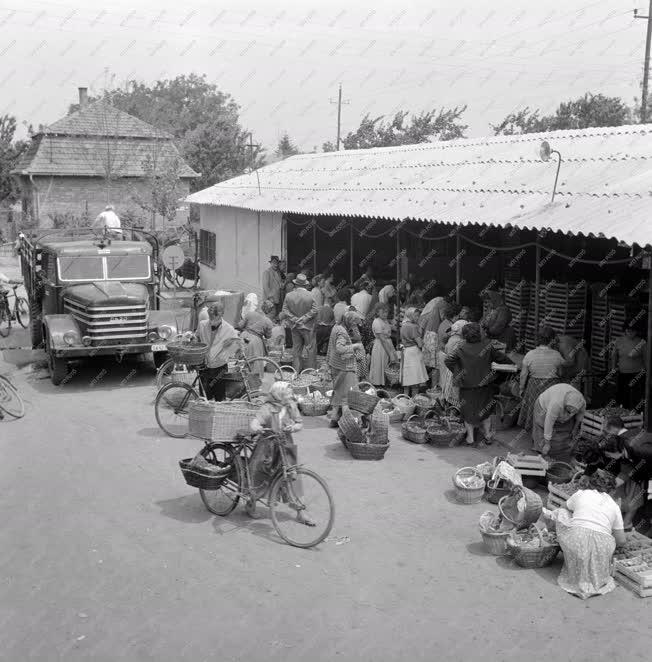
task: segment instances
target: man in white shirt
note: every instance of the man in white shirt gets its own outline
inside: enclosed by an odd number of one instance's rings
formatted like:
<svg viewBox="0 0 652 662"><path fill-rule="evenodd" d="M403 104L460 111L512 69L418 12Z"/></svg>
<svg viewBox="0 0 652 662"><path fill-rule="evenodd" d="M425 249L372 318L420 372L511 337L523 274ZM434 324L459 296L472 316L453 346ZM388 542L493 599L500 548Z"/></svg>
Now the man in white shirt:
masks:
<svg viewBox="0 0 652 662"><path fill-rule="evenodd" d="M372 299L372 294L373 284L369 281L363 281L358 292L351 297L351 304L363 317L367 316Z"/></svg>
<svg viewBox="0 0 652 662"><path fill-rule="evenodd" d="M115 213L113 205L107 205L104 211L98 215L93 224L93 229L103 230L106 229L109 234L112 234L118 237L122 237L121 221L117 214Z"/></svg>

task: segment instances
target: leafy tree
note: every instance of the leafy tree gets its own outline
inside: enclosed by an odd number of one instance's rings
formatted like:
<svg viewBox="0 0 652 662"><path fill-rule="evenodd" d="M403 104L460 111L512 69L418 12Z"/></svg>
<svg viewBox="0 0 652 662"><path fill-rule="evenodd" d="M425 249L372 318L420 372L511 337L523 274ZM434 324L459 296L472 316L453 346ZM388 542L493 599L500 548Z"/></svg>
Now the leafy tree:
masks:
<svg viewBox="0 0 652 662"><path fill-rule="evenodd" d="M16 126L16 120L14 116L7 114L0 116L0 203L12 203L19 199L19 190L17 185L9 173L15 166L22 151L27 147L28 143L24 141L14 141Z"/></svg>
<svg viewBox="0 0 652 662"><path fill-rule="evenodd" d="M567 129L581 129L595 127L604 127L619 126L637 121L637 114L620 97L610 97L600 94L587 93L583 97L560 104L553 114L545 116L540 116L540 111L527 108L509 114L498 124L490 126L496 135L509 135Z"/></svg>
<svg viewBox="0 0 652 662"><path fill-rule="evenodd" d="M299 154L299 150L292 142L287 132L285 132L279 141L277 149L275 153L276 156L281 159L284 159L291 156Z"/></svg>
<svg viewBox="0 0 652 662"><path fill-rule="evenodd" d="M114 106L164 130L172 135L183 157L202 176L190 182L193 190L198 190L242 173L248 167L259 167L264 164L263 150L255 145L252 155L246 145L248 132L240 125L239 107L230 96L218 90L216 85L207 82L204 75L191 74L179 76L173 79L156 81L152 86L133 80L128 90L119 88L109 91L105 95ZM69 107L69 112L77 111L80 107L76 104ZM90 98L91 103L98 98Z"/></svg>
<svg viewBox="0 0 652 662"><path fill-rule="evenodd" d="M368 114L363 117L357 130L348 134L341 142L345 149L359 149L414 144L439 140L449 140L457 138L463 138L467 125L462 124L460 120L467 106L463 106L450 109L442 109L438 111L425 111L418 114L413 114L408 121L409 111L398 111L391 120L384 121L384 116L373 118ZM323 151L334 151L335 147L332 143L328 142L323 145Z"/></svg>

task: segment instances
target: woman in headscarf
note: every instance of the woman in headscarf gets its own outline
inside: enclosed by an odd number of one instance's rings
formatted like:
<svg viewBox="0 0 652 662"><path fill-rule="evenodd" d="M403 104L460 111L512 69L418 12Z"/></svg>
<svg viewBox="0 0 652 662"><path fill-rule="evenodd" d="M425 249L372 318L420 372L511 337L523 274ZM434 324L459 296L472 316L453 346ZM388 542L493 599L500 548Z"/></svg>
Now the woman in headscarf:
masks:
<svg viewBox="0 0 652 662"><path fill-rule="evenodd" d="M476 427L482 427L486 444L492 444L494 435L491 429L491 418L496 402L495 398L496 388L493 382L494 374L491 367L492 362L510 364L511 360L502 352L498 350L490 340L482 339L480 327L477 323L468 323L462 329L462 336L464 340L451 354L446 356L445 364L453 373L460 392L460 407L467 433L467 444L475 443L474 432Z"/></svg>
<svg viewBox="0 0 652 662"><path fill-rule="evenodd" d="M481 325L490 340L496 340L504 344L507 352L512 351L516 343L516 334L510 325L512 318L511 312L505 303L502 294L496 291L487 291L483 298L489 302L489 312L482 318Z"/></svg>
<svg viewBox="0 0 652 662"><path fill-rule="evenodd" d="M256 517L256 498L262 497L267 491L269 483L276 473L280 462L280 454L275 442L268 431L281 438L284 451L289 465L293 466L298 464L297 447L294 443L292 434L302 429L302 419L290 385L286 382L275 382L266 396L266 400L251 423L250 428L252 432L259 435L249 465L251 481L256 496L247 503L246 510L251 517ZM314 523L304 516L302 511L297 510L297 521L308 526L314 526ZM293 485L293 489L297 496L303 496L301 481L298 476Z"/></svg>
<svg viewBox="0 0 652 662"><path fill-rule="evenodd" d="M342 412L342 407L348 403L348 392L358 384L356 357L356 351L362 349L362 344L352 339L356 337L357 325L361 319L358 313L354 311L347 311L344 315L341 323L335 324L331 332L327 354L327 361L333 381L333 394L331 400L331 408L330 421L331 427L336 427Z"/></svg>
<svg viewBox="0 0 652 662"><path fill-rule="evenodd" d="M406 395L417 395L419 386L428 381L428 375L425 368L422 356L421 348L423 344L421 330L418 324L419 316L419 310L413 307L406 309L405 320L401 327L401 342L403 346L403 353L400 379Z"/></svg>
<svg viewBox="0 0 652 662"><path fill-rule="evenodd" d="M258 304L258 299L254 293L247 295L242 311L242 318L236 327L241 331L240 336L246 340L244 348L245 357L250 358L265 356L267 355L265 340L271 338L273 326L273 323L267 315L257 310ZM256 367L260 377L262 378L264 374L264 366L261 361L256 363L262 364Z"/></svg>
<svg viewBox="0 0 652 662"><path fill-rule="evenodd" d="M375 386L385 386L385 370L391 363L399 363L399 357L392 343L391 337L392 327L388 320L389 310L387 305L379 303L376 309L376 316L372 325L372 330L375 339L372 348L369 375L369 381Z"/></svg>
<svg viewBox="0 0 652 662"><path fill-rule="evenodd" d="M419 321L423 336L423 358L426 369L430 370L431 374L431 385L433 389L439 381L438 364L438 354L439 348L438 331L445 314L447 303L444 297L436 295L426 305L421 313Z"/></svg>
<svg viewBox="0 0 652 662"><path fill-rule="evenodd" d="M523 359L520 375L520 396L522 400L517 424L528 431L532 429L533 413L535 403L541 393L554 384L558 383L564 359L558 351L552 348L556 335L553 329L547 325L540 329L538 336L538 344L536 348L527 352Z"/></svg>
<svg viewBox="0 0 652 662"><path fill-rule="evenodd" d="M549 456L566 461L570 456L571 442L573 438L579 435L581 424L586 408L586 402L582 394L570 384L560 383L551 386L542 393L536 401L533 412L533 424L532 435L535 449L545 456Z"/></svg>
<svg viewBox="0 0 652 662"><path fill-rule="evenodd" d="M446 365L445 360L446 356L454 353L459 345L463 344L462 330L468 322L465 320L457 320L452 325L450 329L450 334L446 343L444 352L440 352L439 356L440 362L440 385L443 397L446 402L456 407L459 407L459 389L454 382L453 375Z"/></svg>

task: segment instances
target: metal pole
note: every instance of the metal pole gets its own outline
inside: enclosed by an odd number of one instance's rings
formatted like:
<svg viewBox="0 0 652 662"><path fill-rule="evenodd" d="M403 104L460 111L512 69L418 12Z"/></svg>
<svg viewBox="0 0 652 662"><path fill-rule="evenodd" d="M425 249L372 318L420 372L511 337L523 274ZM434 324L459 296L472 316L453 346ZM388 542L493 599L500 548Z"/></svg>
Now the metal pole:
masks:
<svg viewBox="0 0 652 662"><path fill-rule="evenodd" d="M337 123L337 133L336 148L338 152L340 149L340 145L341 123L341 116L342 94L342 87L340 83L339 87L338 100ZM649 47L648 49L648 58L649 56ZM652 4L652 0L651 0L651 4ZM648 21L648 25L650 24Z"/></svg>
<svg viewBox="0 0 652 662"><path fill-rule="evenodd" d="M648 282L648 305L647 328L647 344L646 348L647 354L647 360L645 382L645 424L647 432L652 432L652 400L650 393L652 386L651 363L650 358L652 355L652 270L652 264L648 264L649 269ZM652 262L652 255L649 255L648 262Z"/></svg>
<svg viewBox="0 0 652 662"><path fill-rule="evenodd" d="M535 326L534 333L535 343L538 331L540 310L539 300L540 292L540 274L541 252L541 248L538 241L536 245L535 268L535 299L534 318Z"/></svg>
<svg viewBox="0 0 652 662"><path fill-rule="evenodd" d="M635 18L644 18L647 20L646 41L645 56L642 87L641 110L641 123L647 123L647 108L648 86L649 76L650 56L652 37L652 0L650 0L649 5L648 16L638 16L636 9L634 13Z"/></svg>
<svg viewBox="0 0 652 662"><path fill-rule="evenodd" d="M353 219L350 219L349 224L349 230L350 248L349 246L350 254L350 283L352 284L354 280L354 242L353 223Z"/></svg>
<svg viewBox="0 0 652 662"><path fill-rule="evenodd" d="M461 228L457 227L456 232L456 293L455 300L459 305L461 298L461 240L460 229Z"/></svg>
<svg viewBox="0 0 652 662"><path fill-rule="evenodd" d="M313 276L317 275L317 264L316 241L316 219L313 218L312 236L313 242L313 248L312 246L313 254Z"/></svg>
<svg viewBox="0 0 652 662"><path fill-rule="evenodd" d="M395 319L397 331L397 344L400 340L400 324L399 320L400 304L400 224L397 228L396 237L396 308Z"/></svg>

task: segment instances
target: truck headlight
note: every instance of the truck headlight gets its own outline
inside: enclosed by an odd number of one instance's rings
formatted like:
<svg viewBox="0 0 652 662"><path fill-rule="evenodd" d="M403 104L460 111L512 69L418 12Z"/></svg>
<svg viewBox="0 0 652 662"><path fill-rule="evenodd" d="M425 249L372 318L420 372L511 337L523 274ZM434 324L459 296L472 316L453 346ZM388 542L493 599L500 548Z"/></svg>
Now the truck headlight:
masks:
<svg viewBox="0 0 652 662"><path fill-rule="evenodd" d="M157 332L153 331L148 334L148 339L150 342L154 342L158 340L159 339L159 335Z"/></svg>
<svg viewBox="0 0 652 662"><path fill-rule="evenodd" d="M74 331L67 331L63 336L64 343L69 346L72 346L80 342L78 334Z"/></svg>
<svg viewBox="0 0 652 662"><path fill-rule="evenodd" d="M171 327L167 325L160 325L157 330L159 335L162 339L167 340L172 336L173 331Z"/></svg>

